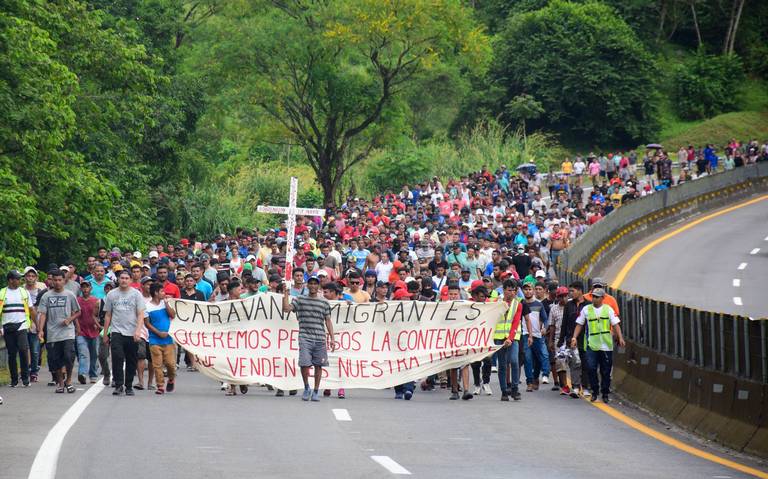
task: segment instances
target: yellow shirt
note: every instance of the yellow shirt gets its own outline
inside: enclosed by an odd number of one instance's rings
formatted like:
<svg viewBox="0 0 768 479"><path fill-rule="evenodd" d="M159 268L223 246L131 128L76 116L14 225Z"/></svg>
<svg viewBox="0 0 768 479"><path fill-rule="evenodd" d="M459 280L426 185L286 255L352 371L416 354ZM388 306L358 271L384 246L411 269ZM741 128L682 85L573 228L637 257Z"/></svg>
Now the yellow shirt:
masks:
<svg viewBox="0 0 768 479"><path fill-rule="evenodd" d="M565 174L572 174L573 172L573 166L572 162L568 161L566 161L562 163L562 172Z"/></svg>

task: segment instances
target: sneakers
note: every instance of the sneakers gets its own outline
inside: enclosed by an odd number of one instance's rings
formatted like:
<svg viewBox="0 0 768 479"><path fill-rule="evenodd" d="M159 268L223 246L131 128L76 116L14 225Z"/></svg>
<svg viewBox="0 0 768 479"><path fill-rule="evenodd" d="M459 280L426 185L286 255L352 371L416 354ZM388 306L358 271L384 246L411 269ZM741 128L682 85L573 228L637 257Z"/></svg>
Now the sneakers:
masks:
<svg viewBox="0 0 768 479"><path fill-rule="evenodd" d="M175 382L170 382L170 380L167 384L166 389L169 393L174 391L175 389Z"/></svg>
<svg viewBox="0 0 768 479"><path fill-rule="evenodd" d="M99 379L95 377L91 377L89 380L90 384L95 384L98 380Z"/></svg>
<svg viewBox="0 0 768 479"><path fill-rule="evenodd" d="M465 392L462 396L462 400L469 400L473 399L474 395L468 392Z"/></svg>
<svg viewBox="0 0 768 479"><path fill-rule="evenodd" d="M591 396L591 392L589 390L583 389L582 388L581 392L584 397L589 397Z"/></svg>
<svg viewBox="0 0 768 479"><path fill-rule="evenodd" d="M293 396L297 395L297 390L290 390L289 392L289 396Z"/></svg>
<svg viewBox="0 0 768 479"><path fill-rule="evenodd" d="M248 391L249 390L248 385L240 385L239 388L241 394L245 395Z"/></svg>
<svg viewBox="0 0 768 479"><path fill-rule="evenodd" d="M395 399L398 400L404 399L404 395L401 393L396 393L395 395Z"/></svg>
<svg viewBox="0 0 768 479"><path fill-rule="evenodd" d="M119 396L123 395L124 390L123 386L117 386L112 393L113 396Z"/></svg>
<svg viewBox="0 0 768 479"><path fill-rule="evenodd" d="M134 390L133 388L126 388L125 391L125 395L128 396L133 396L135 395Z"/></svg>
<svg viewBox="0 0 768 479"><path fill-rule="evenodd" d="M458 400L459 398L459 393L457 392L452 392L449 398L451 400Z"/></svg>
<svg viewBox="0 0 768 479"><path fill-rule="evenodd" d="M508 402L509 400L509 396L505 393L503 393L501 397L501 401Z"/></svg>
<svg viewBox="0 0 768 479"><path fill-rule="evenodd" d="M222 381L220 388L221 391L225 391L228 387L228 384L223 382Z"/></svg>
<svg viewBox="0 0 768 479"><path fill-rule="evenodd" d="M596 401L598 397L598 393L595 392L590 395L590 402L596 402Z"/></svg>
<svg viewBox="0 0 768 479"><path fill-rule="evenodd" d="M162 388L160 387L156 389L155 392L156 395L163 395L165 392L166 391Z"/></svg>
<svg viewBox="0 0 768 479"><path fill-rule="evenodd" d="M579 389L578 387L574 387L570 392L570 397L574 399L578 399L579 397Z"/></svg>
<svg viewBox="0 0 768 479"><path fill-rule="evenodd" d="M610 399L608 394L603 394L602 397L603 402L607 404L608 403L610 402Z"/></svg>
<svg viewBox="0 0 768 479"><path fill-rule="evenodd" d="M84 374L78 374L77 379L78 377L78 382L83 385L86 384L86 378Z"/></svg>
<svg viewBox="0 0 768 479"><path fill-rule="evenodd" d="M549 384L549 377L546 375L544 375L543 377L542 375L541 382L544 384Z"/></svg>
<svg viewBox="0 0 768 479"><path fill-rule="evenodd" d="M566 385L567 386L563 386L560 390L560 395L569 395L570 393L570 388Z"/></svg>
<svg viewBox="0 0 768 479"><path fill-rule="evenodd" d="M483 384L482 386L482 390L483 392L486 396L490 396L493 394L490 384Z"/></svg>
<svg viewBox="0 0 768 479"><path fill-rule="evenodd" d="M342 388L338 390L338 398L341 399L345 399L345 390Z"/></svg>
<svg viewBox="0 0 768 479"><path fill-rule="evenodd" d="M534 391L534 387L533 384L528 384L526 388L526 392L532 392Z"/></svg>
<svg viewBox="0 0 768 479"><path fill-rule="evenodd" d="M280 389L277 389L277 391L275 395L277 397L284 397L284 391Z"/></svg>
<svg viewBox="0 0 768 479"><path fill-rule="evenodd" d="M520 393L518 392L514 392L512 395L513 400L516 401L520 401L522 398Z"/></svg>
<svg viewBox="0 0 768 479"><path fill-rule="evenodd" d="M14 383L11 383L10 386L12 388L17 388L18 386L18 382Z"/></svg>
<svg viewBox="0 0 768 479"><path fill-rule="evenodd" d="M303 392L302 396L302 400L305 401L309 401L311 397L312 393L312 391L308 388L310 387L306 387Z"/></svg>
<svg viewBox="0 0 768 479"><path fill-rule="evenodd" d="M315 390L315 391L312 392L311 397L311 401L316 402L320 401L320 399L319 392Z"/></svg>
<svg viewBox="0 0 768 479"><path fill-rule="evenodd" d="M1 396L0 397L0 405L4 404L3 403L3 400Z"/></svg>
<svg viewBox="0 0 768 479"><path fill-rule="evenodd" d="M37 383L38 381L38 375L35 373L31 373L30 376L30 381L33 383Z"/></svg>
<svg viewBox="0 0 768 479"><path fill-rule="evenodd" d="M413 392L409 390L404 392L404 400L408 401L409 400L412 398L413 394Z"/></svg>
<svg viewBox="0 0 768 479"><path fill-rule="evenodd" d="M473 390L472 393L474 395L478 395L480 394L482 390L482 386L480 385L476 385Z"/></svg>
<svg viewBox="0 0 768 479"><path fill-rule="evenodd" d="M539 382L535 382L534 381L533 386L534 391L538 391L539 389Z"/></svg>
<svg viewBox="0 0 768 479"><path fill-rule="evenodd" d="M324 389L323 394L324 397L329 397L331 394L331 390L329 389Z"/></svg>

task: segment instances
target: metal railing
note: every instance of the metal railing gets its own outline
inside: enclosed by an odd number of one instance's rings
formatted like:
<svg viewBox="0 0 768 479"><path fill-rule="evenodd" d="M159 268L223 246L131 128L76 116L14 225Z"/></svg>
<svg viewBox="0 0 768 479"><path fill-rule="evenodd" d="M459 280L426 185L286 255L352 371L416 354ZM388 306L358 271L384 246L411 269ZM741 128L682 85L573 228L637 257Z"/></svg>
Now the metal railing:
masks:
<svg viewBox="0 0 768 479"><path fill-rule="evenodd" d="M753 319L742 316L702 310L682 305L678 305L617 289L608 288L608 292L616 298L620 308L623 333L628 340L657 352L685 361L695 367L716 371L736 377L768 384L768 319ZM744 195L768 188L768 163L759 163L708 177L639 199L613 212L584 233L561 257L556 269L560 283L566 285L578 280L589 286L587 275L595 264L619 249L663 227L665 220L674 221L696 212L703 206L726 200L734 195Z"/></svg>

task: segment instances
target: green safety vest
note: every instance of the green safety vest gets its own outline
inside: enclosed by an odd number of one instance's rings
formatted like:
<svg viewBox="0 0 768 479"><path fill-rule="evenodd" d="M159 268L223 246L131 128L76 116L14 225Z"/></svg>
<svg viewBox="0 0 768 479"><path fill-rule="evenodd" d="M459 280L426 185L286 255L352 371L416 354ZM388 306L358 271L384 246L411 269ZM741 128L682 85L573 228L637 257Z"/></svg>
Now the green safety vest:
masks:
<svg viewBox="0 0 768 479"><path fill-rule="evenodd" d="M30 307L29 302L30 297L28 292L22 285L18 288L21 292L22 302L25 310L26 318L27 328L31 328L31 311ZM0 289L0 316L2 316L2 312L7 295L7 287Z"/></svg>
<svg viewBox="0 0 768 479"><path fill-rule="evenodd" d="M584 338L584 343L585 349L589 348L590 350L595 351L603 350L602 346L607 346L607 350L613 350L613 341L611 332L610 313L610 306L604 304L598 309L591 304L587 306L587 333Z"/></svg>
<svg viewBox="0 0 768 479"><path fill-rule="evenodd" d="M513 321L515 313L520 302L517 298L513 299L510 307L504 315L504 320L498 323L495 328L494 337L495 340L503 340L507 339L510 333L512 321ZM519 327L514 340L519 340L521 334L521 330Z"/></svg>

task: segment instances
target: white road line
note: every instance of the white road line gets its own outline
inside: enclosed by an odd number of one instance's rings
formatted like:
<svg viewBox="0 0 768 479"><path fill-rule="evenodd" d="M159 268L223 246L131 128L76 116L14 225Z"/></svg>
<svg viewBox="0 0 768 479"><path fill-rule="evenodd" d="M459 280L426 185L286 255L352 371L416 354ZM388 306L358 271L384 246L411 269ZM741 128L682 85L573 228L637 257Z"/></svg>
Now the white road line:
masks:
<svg viewBox="0 0 768 479"><path fill-rule="evenodd" d="M735 278L734 280L733 278L733 287L740 287L740 279Z"/></svg>
<svg viewBox="0 0 768 479"><path fill-rule="evenodd" d="M743 270L747 268L748 263L744 262L742 264L741 262L737 269L739 270Z"/></svg>
<svg viewBox="0 0 768 479"><path fill-rule="evenodd" d="M750 251L750 255L756 255L758 252L759 254L760 248L754 248L754 249Z"/></svg>
<svg viewBox="0 0 768 479"><path fill-rule="evenodd" d="M57 463L60 450L64 439L69 430L92 401L105 387L103 383L99 381L88 389L64 414L49 432L40 447L36 455L29 474L28 479L54 479L56 474Z"/></svg>
<svg viewBox="0 0 768 479"><path fill-rule="evenodd" d="M411 475L411 473L406 469L388 456L371 456L371 459L378 463L386 469L392 474L407 475Z"/></svg>
<svg viewBox="0 0 768 479"><path fill-rule="evenodd" d="M733 301L735 305L741 306L743 305L741 297L733 297Z"/></svg>
<svg viewBox="0 0 768 479"><path fill-rule="evenodd" d="M346 409L332 409L332 411L337 421L352 421L351 417L349 413Z"/></svg>
<svg viewBox="0 0 768 479"><path fill-rule="evenodd" d="M768 236L763 239L766 241L768 241Z"/></svg>

